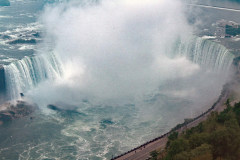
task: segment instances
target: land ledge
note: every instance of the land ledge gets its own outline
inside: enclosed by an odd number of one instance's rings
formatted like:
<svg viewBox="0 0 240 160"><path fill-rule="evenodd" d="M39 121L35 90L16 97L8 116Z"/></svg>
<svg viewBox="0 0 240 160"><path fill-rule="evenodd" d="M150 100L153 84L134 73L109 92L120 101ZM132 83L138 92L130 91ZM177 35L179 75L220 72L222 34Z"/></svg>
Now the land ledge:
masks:
<svg viewBox="0 0 240 160"><path fill-rule="evenodd" d="M207 119L208 115L209 115L213 112L219 112L223 111L226 107L225 103L229 97L232 90L231 91L232 85L236 84L234 82L230 82L226 84L225 84L219 97L215 103L208 110L196 117L192 119L188 119L188 120L181 124L179 124L168 132L143 144L137 147L118 156L112 158L111 160L144 160L149 159L150 155L151 152L160 148L164 148L166 146L168 139L168 137L171 133L176 132L180 133L186 130L196 126L201 122Z"/></svg>

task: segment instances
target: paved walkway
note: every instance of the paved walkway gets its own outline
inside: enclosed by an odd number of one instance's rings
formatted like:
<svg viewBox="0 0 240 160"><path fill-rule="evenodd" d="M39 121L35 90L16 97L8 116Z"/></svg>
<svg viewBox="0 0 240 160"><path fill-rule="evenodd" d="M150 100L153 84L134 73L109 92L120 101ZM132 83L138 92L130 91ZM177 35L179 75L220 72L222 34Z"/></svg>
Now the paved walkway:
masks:
<svg viewBox="0 0 240 160"><path fill-rule="evenodd" d="M119 156L112 159L113 160L145 160L149 157L151 152L155 150L157 150L161 148L164 148L167 142L168 138L167 138L170 133L170 132L167 133L161 136L134 149ZM194 119L193 121L176 130L176 131L180 133L185 130L196 126L201 122L207 119L208 115L212 112L215 111L219 112L223 111L226 107L224 104L229 96L230 91L228 89L224 89L221 95L215 104L207 111L201 115L195 118Z"/></svg>

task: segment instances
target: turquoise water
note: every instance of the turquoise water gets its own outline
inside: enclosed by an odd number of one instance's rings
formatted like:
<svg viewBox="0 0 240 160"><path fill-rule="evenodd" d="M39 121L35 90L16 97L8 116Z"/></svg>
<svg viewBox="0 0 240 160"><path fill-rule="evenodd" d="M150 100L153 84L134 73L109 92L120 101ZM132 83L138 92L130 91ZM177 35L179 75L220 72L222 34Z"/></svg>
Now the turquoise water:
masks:
<svg viewBox="0 0 240 160"><path fill-rule="evenodd" d="M151 102L146 102L144 107L148 106L147 110L140 106L131 104L122 106L114 106L94 105L89 102L84 102L80 105L79 105L77 110L69 110L60 112L52 113L49 115L43 114L39 111L35 112L34 119L25 118L0 127L1 146L0 153L2 159L71 159L108 159L130 149L167 131L175 123L182 118L174 119L169 119L169 117L179 117L178 114L188 114L182 110L190 106L189 102L181 99L172 99L165 96L159 96L159 100L164 104L151 100ZM179 107L184 107L177 114L171 111L175 110ZM142 112L147 114L151 113L151 117L145 117ZM168 106L159 108L154 105ZM168 110L170 106L172 110ZM154 110L154 112L148 110Z"/></svg>
<svg viewBox="0 0 240 160"><path fill-rule="evenodd" d="M34 54L35 45L34 41L35 42L40 40L39 34L40 36L40 27L36 21L38 15L40 11L43 7L44 3L40 1L34 1L28 0L26 1L11 1L11 5L6 7L1 7L0 10L0 64L7 64L12 61L23 58L24 56L28 56Z"/></svg>

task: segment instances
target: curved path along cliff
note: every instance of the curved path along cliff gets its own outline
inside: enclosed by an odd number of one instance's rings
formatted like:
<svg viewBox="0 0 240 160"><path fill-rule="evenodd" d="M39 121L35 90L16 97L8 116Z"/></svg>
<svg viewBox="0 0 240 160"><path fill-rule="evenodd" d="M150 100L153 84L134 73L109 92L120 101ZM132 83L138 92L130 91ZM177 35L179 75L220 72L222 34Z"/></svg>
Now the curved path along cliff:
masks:
<svg viewBox="0 0 240 160"><path fill-rule="evenodd" d="M145 160L149 158L151 152L155 150L157 150L161 148L164 148L167 142L168 138L167 139L168 135L173 131L169 131L168 133L164 134L161 136L150 141L123 154L114 158L111 159L114 160ZM215 111L220 112L226 108L226 107L224 104L227 100L230 94L230 91L228 85L230 84L226 84L223 88L223 90L217 101L214 103L212 107L207 110L207 111L193 119L193 120L187 123L180 128L173 130L180 133L185 130L193 127L198 125L201 122L207 119L208 115L212 112Z"/></svg>
<svg viewBox="0 0 240 160"><path fill-rule="evenodd" d="M220 10L231 11L236 12L240 12L240 10L231 8L220 7L214 6L205 5L197 4L186 4L189 6L199 7L206 8L215 9Z"/></svg>

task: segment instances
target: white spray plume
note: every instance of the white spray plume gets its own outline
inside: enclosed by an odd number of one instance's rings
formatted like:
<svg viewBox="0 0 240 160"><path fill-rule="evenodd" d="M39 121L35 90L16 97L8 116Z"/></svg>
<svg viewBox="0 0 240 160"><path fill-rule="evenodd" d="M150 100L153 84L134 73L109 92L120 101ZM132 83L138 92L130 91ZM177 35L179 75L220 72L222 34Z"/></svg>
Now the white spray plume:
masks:
<svg viewBox="0 0 240 160"><path fill-rule="evenodd" d="M51 85L51 88L42 86L39 90L32 91L32 95L40 94L47 103L51 101L80 99L86 97L92 97L103 100L113 100L117 99L121 101L124 99L132 100L141 95L147 94L157 90L160 85L170 80L172 81L187 78L198 75L200 70L199 66L191 62L184 57L180 57L170 58L167 51L172 47L177 38L182 38L191 36L192 29L187 22L184 13L184 7L180 1L176 0L144 0L140 1L132 0L103 0L97 3L72 3L62 3L56 6L48 6L45 10L40 20L44 24L46 32L46 40L53 39L53 51L61 60L63 66L64 72L63 78L57 84ZM198 89L194 88L195 86L190 85L187 90L175 92L173 95L193 96Z"/></svg>

